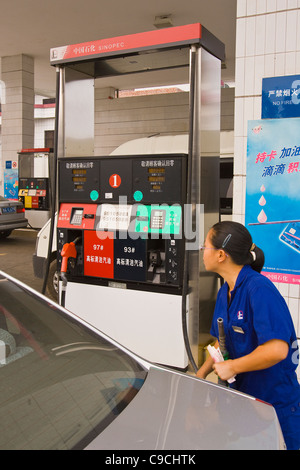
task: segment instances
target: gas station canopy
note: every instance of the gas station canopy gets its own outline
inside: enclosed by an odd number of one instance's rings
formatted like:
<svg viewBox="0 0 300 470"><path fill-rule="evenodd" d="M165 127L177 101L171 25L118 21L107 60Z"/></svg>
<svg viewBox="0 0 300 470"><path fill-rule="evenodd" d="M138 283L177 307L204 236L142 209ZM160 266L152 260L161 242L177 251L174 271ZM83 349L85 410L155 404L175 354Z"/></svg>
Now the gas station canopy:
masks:
<svg viewBox="0 0 300 470"><path fill-rule="evenodd" d="M184 67L189 65L189 47L194 44L202 47L222 61L225 59L225 48L223 43L199 23L188 25L116 37L54 48L50 52L50 61L51 65L65 64L69 67L85 73L95 78L104 77L170 68Z"/></svg>

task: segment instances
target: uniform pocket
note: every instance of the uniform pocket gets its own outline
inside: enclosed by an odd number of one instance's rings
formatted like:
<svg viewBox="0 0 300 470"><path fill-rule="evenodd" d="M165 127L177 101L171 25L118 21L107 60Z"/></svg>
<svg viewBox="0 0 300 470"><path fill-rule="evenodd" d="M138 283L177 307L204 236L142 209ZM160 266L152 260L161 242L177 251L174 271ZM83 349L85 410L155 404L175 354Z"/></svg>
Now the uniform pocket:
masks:
<svg viewBox="0 0 300 470"><path fill-rule="evenodd" d="M229 326L227 332L228 336L228 340L226 340L226 344L228 344L230 355L232 359L241 357L252 352L255 347L256 342L251 331L250 326L248 322L239 321L234 323Z"/></svg>
<svg viewBox="0 0 300 470"><path fill-rule="evenodd" d="M238 324L240 325L232 325L231 330L231 335L232 339L234 342L236 341L244 343L247 341L248 333L248 328L246 324L241 324L243 325Z"/></svg>

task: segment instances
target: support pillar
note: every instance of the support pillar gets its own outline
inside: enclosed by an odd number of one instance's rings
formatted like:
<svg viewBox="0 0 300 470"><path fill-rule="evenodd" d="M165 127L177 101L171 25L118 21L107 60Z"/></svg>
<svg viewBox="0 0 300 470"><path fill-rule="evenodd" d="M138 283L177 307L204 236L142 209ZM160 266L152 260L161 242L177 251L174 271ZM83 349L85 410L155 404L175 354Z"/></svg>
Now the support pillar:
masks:
<svg viewBox="0 0 300 470"><path fill-rule="evenodd" d="M18 162L18 157L17 153L23 148L34 148L34 58L22 54L17 56L2 57L1 61L2 107L2 156L0 180L0 194L4 195L4 171L10 167L15 168Z"/></svg>

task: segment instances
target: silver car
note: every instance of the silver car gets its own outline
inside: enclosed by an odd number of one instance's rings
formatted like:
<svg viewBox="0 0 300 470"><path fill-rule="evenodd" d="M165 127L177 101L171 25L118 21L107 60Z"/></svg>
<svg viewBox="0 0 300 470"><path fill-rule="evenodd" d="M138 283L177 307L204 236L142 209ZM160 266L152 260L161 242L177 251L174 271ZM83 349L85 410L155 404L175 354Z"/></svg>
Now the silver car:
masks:
<svg viewBox="0 0 300 470"><path fill-rule="evenodd" d="M0 195L0 239L8 237L14 229L27 227L28 221L25 217L25 210L23 204L17 200L13 200L7 199Z"/></svg>
<svg viewBox="0 0 300 470"><path fill-rule="evenodd" d="M150 363L135 355L53 302L0 271L0 420L1 424L0 449L16 450L21 449L43 450L50 449L106 449L151 450L151 459L173 458L171 453L154 453L165 450L185 450L175 455L192 457L194 464L199 457L195 450L204 449L283 449L284 445L276 414L272 406L210 382L198 379L193 376ZM110 454L111 458L122 458L116 454ZM157 464L164 462L155 460L149 462Z"/></svg>

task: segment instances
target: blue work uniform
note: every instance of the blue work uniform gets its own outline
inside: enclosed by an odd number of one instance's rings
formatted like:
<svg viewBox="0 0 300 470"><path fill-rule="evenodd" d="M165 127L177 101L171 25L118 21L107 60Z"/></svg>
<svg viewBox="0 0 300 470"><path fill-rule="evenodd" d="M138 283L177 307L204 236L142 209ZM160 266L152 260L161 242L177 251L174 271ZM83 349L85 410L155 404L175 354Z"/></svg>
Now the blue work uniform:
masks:
<svg viewBox="0 0 300 470"><path fill-rule="evenodd" d="M230 359L235 359L249 354L259 346L273 339L284 340L289 346L289 352L286 359L273 366L266 369L238 374L233 388L273 405L276 410L285 440L288 449L300 449L300 385L295 372L299 361L299 353L296 335L291 316L285 301L279 292L270 280L246 265L242 269L239 274L229 302L228 301L228 284L224 283L219 291L216 303L211 332L214 337L218 338L217 318L223 318L226 340L226 345Z"/></svg>

